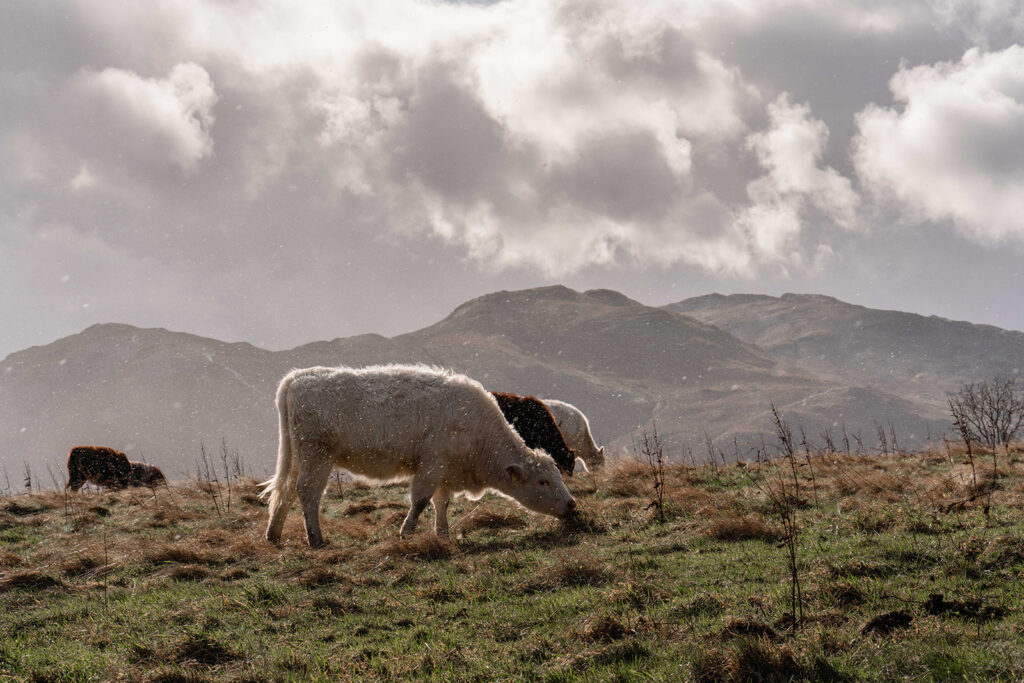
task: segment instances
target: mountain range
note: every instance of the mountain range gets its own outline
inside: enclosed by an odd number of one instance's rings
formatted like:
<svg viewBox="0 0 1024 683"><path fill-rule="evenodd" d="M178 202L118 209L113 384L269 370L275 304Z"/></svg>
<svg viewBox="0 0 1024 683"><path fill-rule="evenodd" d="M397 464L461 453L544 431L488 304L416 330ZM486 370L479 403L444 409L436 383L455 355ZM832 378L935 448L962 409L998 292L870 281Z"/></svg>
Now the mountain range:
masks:
<svg viewBox="0 0 1024 683"><path fill-rule="evenodd" d="M184 333L105 323L48 344L13 353L0 363L0 467L17 486L27 463L38 477L60 479L65 454L75 444L108 445L165 468L174 479L193 473L202 447L218 458L222 443L238 454L256 476L273 469L276 449L275 386L292 367L418 362L450 367L478 379L489 389L563 399L587 412L595 437L611 456L632 456L637 435L656 428L669 456L702 463L710 440L721 458L747 457L764 439L771 441L770 406L774 403L791 424L819 443L827 430L839 444L844 430L851 442L874 448L879 427L895 431L903 448L919 446L948 428L945 395L970 380L1017 373L1024 364L1024 333L907 313L869 309L819 295L707 295L660 307L650 307L611 290L576 291L557 286L493 293L466 302L433 326L390 338L372 334L315 342L284 351L270 351L245 343L228 343Z"/></svg>

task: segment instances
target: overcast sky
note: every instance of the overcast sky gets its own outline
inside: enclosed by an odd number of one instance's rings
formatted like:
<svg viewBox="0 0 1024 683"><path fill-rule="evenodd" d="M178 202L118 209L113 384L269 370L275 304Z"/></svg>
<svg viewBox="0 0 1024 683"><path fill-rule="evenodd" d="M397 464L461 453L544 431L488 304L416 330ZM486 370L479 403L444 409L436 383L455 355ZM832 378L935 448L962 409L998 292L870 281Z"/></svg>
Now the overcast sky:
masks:
<svg viewBox="0 0 1024 683"><path fill-rule="evenodd" d="M108 321L157 326L276 348L372 331L392 335L434 323L462 301L491 291L561 283L578 289L608 287L657 305L709 292L822 292L853 302L1024 329L1024 4L1019 0L598 0L508 0L491 5L417 0L51 2L4 0L0 5L0 311L0 356Z"/></svg>

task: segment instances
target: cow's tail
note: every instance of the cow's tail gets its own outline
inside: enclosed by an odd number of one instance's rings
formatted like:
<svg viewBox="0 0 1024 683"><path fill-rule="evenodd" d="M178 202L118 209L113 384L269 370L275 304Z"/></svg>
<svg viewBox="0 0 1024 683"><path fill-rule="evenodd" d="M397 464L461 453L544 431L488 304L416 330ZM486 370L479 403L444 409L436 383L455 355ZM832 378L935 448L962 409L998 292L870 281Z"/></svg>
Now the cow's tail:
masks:
<svg viewBox="0 0 1024 683"><path fill-rule="evenodd" d="M280 383L276 396L276 404L279 415L279 448L275 475L267 481L259 484L264 487L260 495L261 498L270 497L269 505L272 510L276 509L278 501L284 496L289 486L295 486L292 480L293 462L293 453L288 402L288 395L292 377L288 376Z"/></svg>

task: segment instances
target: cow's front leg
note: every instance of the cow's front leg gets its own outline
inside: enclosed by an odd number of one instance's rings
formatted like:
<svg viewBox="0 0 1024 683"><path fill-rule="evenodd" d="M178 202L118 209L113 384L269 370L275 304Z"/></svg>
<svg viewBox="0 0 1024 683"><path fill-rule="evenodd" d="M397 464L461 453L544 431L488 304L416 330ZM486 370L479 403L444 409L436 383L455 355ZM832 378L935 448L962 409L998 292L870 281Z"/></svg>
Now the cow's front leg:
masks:
<svg viewBox="0 0 1024 683"><path fill-rule="evenodd" d="M418 518L429 503L437 487L436 478L431 476L427 473L417 473L412 480L410 491L411 506L399 532L402 537L410 535L415 529Z"/></svg>

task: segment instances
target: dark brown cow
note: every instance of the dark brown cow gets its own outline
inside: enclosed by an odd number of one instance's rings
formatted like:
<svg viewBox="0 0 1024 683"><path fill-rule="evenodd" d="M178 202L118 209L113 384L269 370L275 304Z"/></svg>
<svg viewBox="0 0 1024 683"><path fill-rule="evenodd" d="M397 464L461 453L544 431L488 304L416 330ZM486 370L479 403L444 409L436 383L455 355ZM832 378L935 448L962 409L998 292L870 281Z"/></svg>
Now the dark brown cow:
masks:
<svg viewBox="0 0 1024 683"><path fill-rule="evenodd" d="M131 473L131 466L125 453L106 447L80 446L71 449L67 458L68 476L69 480L65 487L77 492L86 482L113 489L122 489L128 485Z"/></svg>
<svg viewBox="0 0 1024 683"><path fill-rule="evenodd" d="M508 422L530 448L541 448L552 457L560 471L571 477L575 464L575 451L567 445L550 411L542 401L533 397L500 392L491 392Z"/></svg>
<svg viewBox="0 0 1024 683"><path fill-rule="evenodd" d="M134 461L130 461L130 473L128 481L128 486L148 486L152 488L161 484L167 485L165 477L162 472L158 467L144 463Z"/></svg>

